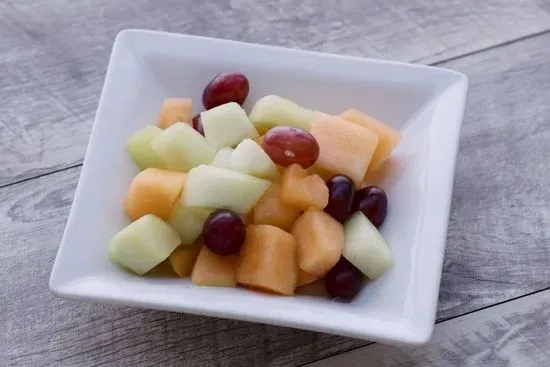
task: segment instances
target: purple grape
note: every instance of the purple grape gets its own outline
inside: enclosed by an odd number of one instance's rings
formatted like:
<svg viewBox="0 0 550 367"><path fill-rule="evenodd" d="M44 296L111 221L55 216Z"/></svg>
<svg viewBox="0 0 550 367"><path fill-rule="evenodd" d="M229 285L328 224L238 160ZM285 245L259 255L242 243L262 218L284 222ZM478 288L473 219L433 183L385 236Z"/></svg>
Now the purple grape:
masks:
<svg viewBox="0 0 550 367"><path fill-rule="evenodd" d="M249 93L249 82L247 78L244 74L237 72L230 72L228 73L222 73L214 77L205 88L202 96L203 104L206 109L210 109L230 102L235 102L242 106Z"/></svg>
<svg viewBox="0 0 550 367"><path fill-rule="evenodd" d="M381 226L385 219L387 211L388 201L387 196L383 189L376 186L369 186L361 189L356 192L354 202L353 211L361 211L370 221L377 228Z"/></svg>
<svg viewBox="0 0 550 367"><path fill-rule="evenodd" d="M324 284L327 291L331 297L349 300L353 299L359 291L363 282L363 275L359 270L343 257L341 257L337 264L327 273L324 279Z"/></svg>
<svg viewBox="0 0 550 367"><path fill-rule="evenodd" d="M243 219L237 214L229 210L222 209L211 213L205 222L203 228L203 236L204 244L213 252L219 255L224 256L238 253L245 240L246 234L245 225Z"/></svg>
<svg viewBox="0 0 550 367"><path fill-rule="evenodd" d="M275 163L283 167L287 167L295 163L307 169L315 163L319 156L320 148L314 136L305 130L299 128L286 126L278 126L269 130L264 136L262 144L263 149Z"/></svg>
<svg viewBox="0 0 550 367"><path fill-rule="evenodd" d="M355 187L353 181L348 177L344 175L336 175L326 182L329 189L329 200L328 204L323 210L339 222L343 222L351 215L355 192Z"/></svg>
<svg viewBox="0 0 550 367"><path fill-rule="evenodd" d="M202 135L204 136L204 131L200 114L198 114L192 118L192 127L198 132Z"/></svg>

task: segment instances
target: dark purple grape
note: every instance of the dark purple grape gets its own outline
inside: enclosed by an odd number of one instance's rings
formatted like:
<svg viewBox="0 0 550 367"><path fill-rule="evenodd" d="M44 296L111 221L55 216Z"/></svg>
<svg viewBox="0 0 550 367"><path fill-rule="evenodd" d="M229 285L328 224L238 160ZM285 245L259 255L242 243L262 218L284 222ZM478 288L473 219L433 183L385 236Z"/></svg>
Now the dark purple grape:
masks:
<svg viewBox="0 0 550 367"><path fill-rule="evenodd" d="M351 213L354 200L355 188L353 181L348 177L344 175L336 175L327 181L327 185L329 189L329 200L328 204L323 210L339 222L344 222L349 217Z"/></svg>
<svg viewBox="0 0 550 367"><path fill-rule="evenodd" d="M295 163L306 169L313 165L318 158L320 149L315 137L305 130L295 127L279 126L271 129L264 135L262 145L264 150L276 164L285 167Z"/></svg>
<svg viewBox="0 0 550 367"><path fill-rule="evenodd" d="M206 109L210 109L230 102L235 102L242 106L247 97L249 92L249 82L247 78L244 74L237 72L229 72L227 73L222 73L213 78L205 88L202 96L203 104Z"/></svg>
<svg viewBox="0 0 550 367"><path fill-rule="evenodd" d="M353 299L359 291L363 282L363 275L359 270L343 257L341 257L337 264L327 273L324 279L324 284L327 291L331 297L349 300Z"/></svg>
<svg viewBox="0 0 550 367"><path fill-rule="evenodd" d="M377 228L382 225L386 216L388 203L387 196L383 189L376 186L369 186L361 189L356 192L354 202L353 211L361 211L370 221Z"/></svg>
<svg viewBox="0 0 550 367"><path fill-rule="evenodd" d="M246 234L245 225L243 219L237 214L229 210L222 209L211 213L205 222L203 228L203 235L204 245L208 247L214 253L224 256L238 253L245 240Z"/></svg>
<svg viewBox="0 0 550 367"><path fill-rule="evenodd" d="M200 114L198 114L194 116L192 120L192 127L198 132L202 135L204 136L204 131Z"/></svg>

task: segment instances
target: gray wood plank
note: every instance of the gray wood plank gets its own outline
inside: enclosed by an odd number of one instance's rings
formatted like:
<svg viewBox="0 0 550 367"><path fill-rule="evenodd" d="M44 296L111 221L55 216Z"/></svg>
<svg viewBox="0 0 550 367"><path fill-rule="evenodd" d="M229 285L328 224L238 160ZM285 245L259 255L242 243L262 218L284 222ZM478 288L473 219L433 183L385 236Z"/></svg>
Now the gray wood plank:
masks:
<svg viewBox="0 0 550 367"><path fill-rule="evenodd" d="M444 64L469 74L471 88L461 140L439 307L439 319L454 316L550 286L550 172L546 169L550 152L550 63L550 33ZM80 169L78 167L0 189L0 331L0 360L19 366L42 365L88 365L92 363L148 365L169 361L183 365L259 365L298 365L365 344L360 341L303 331L177 314L84 304L55 299L47 290L47 281L71 203Z"/></svg>
<svg viewBox="0 0 550 367"><path fill-rule="evenodd" d="M50 0L25 1L0 0L0 176L0 186L79 164L84 155L113 39L119 30L130 27L156 29L338 53L408 61L433 62L550 29L549 0L500 0L480 2L476 0L436 2L428 0L346 0L337 2L310 0L296 2L291 0L265 1L249 0L215 1L169 0L165 1L139 0L124 2L101 0L59 0L53 6Z"/></svg>
<svg viewBox="0 0 550 367"><path fill-rule="evenodd" d="M362 366L395 367L407 366L454 367L479 366L493 367L510 366L533 367L548 366L550 359L550 352L548 348L550 344L550 289L536 294L512 301L444 322L436 326L432 340L425 346L400 348L378 344L373 344L304 366L311 367L357 367Z"/></svg>
<svg viewBox="0 0 550 367"><path fill-rule="evenodd" d="M190 366L285 366L296 363L304 363L361 345L360 341L324 334L242 322L173 313L88 304L58 299L48 291L48 278L74 193L80 169L74 168L5 188L0 191L0 359L9 366L58 366L125 365L140 366L167 365Z"/></svg>

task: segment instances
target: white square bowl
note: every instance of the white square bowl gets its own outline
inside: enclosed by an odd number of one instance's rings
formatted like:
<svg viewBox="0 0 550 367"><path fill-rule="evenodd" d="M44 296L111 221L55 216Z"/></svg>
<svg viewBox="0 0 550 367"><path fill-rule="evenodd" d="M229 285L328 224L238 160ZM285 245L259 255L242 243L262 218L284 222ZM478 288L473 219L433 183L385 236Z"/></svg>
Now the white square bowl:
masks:
<svg viewBox="0 0 550 367"><path fill-rule="evenodd" d="M125 30L118 35L114 44L103 90L72 208L50 278L50 290L64 298L182 312L288 326L395 344L420 344L429 340L434 325L459 136L467 90L467 78L460 73L438 68L310 52L215 39L140 30ZM107 259L107 246L110 238L129 223L122 210L122 203L132 178L138 171L125 150L125 141L138 129L155 122L160 105L165 97L187 96L192 98L198 113L203 87L216 73L234 70L243 71L250 79L251 90L245 108L266 94L278 94L309 108L335 114L352 107L361 110L402 131L403 139L392 159L396 168L382 184L389 196L389 211L382 232L392 248L395 259L393 269L365 287L353 302L345 304L311 296L286 297L265 295L246 290L192 286L188 280L138 277L121 270Z"/></svg>

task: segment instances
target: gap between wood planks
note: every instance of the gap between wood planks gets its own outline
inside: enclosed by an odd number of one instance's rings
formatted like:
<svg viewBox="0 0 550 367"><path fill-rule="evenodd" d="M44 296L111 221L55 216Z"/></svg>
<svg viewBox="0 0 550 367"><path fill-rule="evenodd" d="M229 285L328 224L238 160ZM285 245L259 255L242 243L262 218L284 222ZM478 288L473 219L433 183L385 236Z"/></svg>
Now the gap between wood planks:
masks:
<svg viewBox="0 0 550 367"><path fill-rule="evenodd" d="M457 319L491 308L502 305L507 303L512 302L544 292L549 291L550 287L546 287L523 295L512 298L476 309L453 316L441 319L436 321L436 325L442 323ZM374 342L366 342L365 344L355 347L349 349L345 351L335 353L322 358L317 359L309 362L297 365L296 367L305 367L321 361L357 350L376 343Z"/></svg>
<svg viewBox="0 0 550 367"><path fill-rule="evenodd" d="M483 48L456 56L451 57L441 60L430 63L424 64L430 66L437 66L448 62L478 54L486 51L491 50L512 44L536 37L541 36L547 33L550 33L550 29L520 37L514 39L499 43ZM72 169L82 166L82 162L65 167L57 169L31 177L26 178L6 184L0 185L0 189L7 187L13 186L18 184L36 179ZM421 60L417 59L410 62L412 63L417 63Z"/></svg>

